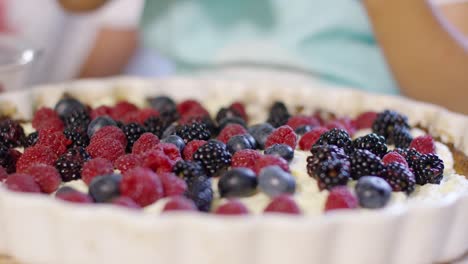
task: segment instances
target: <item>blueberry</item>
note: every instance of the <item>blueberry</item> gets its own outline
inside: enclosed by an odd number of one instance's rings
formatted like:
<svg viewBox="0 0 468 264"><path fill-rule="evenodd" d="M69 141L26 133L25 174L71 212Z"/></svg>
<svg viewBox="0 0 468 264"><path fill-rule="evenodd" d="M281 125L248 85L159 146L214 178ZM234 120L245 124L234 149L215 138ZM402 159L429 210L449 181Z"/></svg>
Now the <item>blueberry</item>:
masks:
<svg viewBox="0 0 468 264"><path fill-rule="evenodd" d="M264 154L269 155L275 155L283 158L289 162L290 161L294 158L294 151L289 145L283 144L275 144L271 146L264 151Z"/></svg>
<svg viewBox="0 0 468 264"><path fill-rule="evenodd" d="M252 135L255 140L257 144L257 148L264 149L265 143L267 139L268 136L273 132L274 128L271 124L267 123L262 123L264 124L260 124L254 125L248 128L249 133Z"/></svg>
<svg viewBox="0 0 468 264"><path fill-rule="evenodd" d="M295 192L296 186L295 178L290 174L284 171L278 166L269 166L262 169L258 177L259 186L260 190L267 194L268 196L272 197L277 196L283 194L292 194Z"/></svg>
<svg viewBox="0 0 468 264"><path fill-rule="evenodd" d="M150 106L156 110L161 113L171 113L176 111L176 103L170 98L166 96L156 96L158 97L148 98L147 100Z"/></svg>
<svg viewBox="0 0 468 264"><path fill-rule="evenodd" d="M163 139L171 135L175 135L177 126L178 125L174 123L170 125L164 130L164 131L162 135L162 139Z"/></svg>
<svg viewBox="0 0 468 264"><path fill-rule="evenodd" d="M254 172L247 168L234 168L224 173L221 177L218 183L218 187L221 197L244 197L252 195L256 192L257 184L257 178Z"/></svg>
<svg viewBox="0 0 468 264"><path fill-rule="evenodd" d="M109 174L101 176L95 177L91 182L89 186L89 194L96 202L101 203L107 202L114 198L118 197L120 194L120 189L121 175L117 174Z"/></svg>
<svg viewBox="0 0 468 264"><path fill-rule="evenodd" d="M251 142L247 137L246 135L238 135L231 137L227 143L227 148L230 153L233 154L238 151L240 150L247 149L253 149L254 147Z"/></svg>
<svg viewBox="0 0 468 264"><path fill-rule="evenodd" d="M222 130L226 125L231 124L238 124L244 127L248 127L247 126L245 122L242 118L234 116L232 117L226 117L220 120L218 124L219 131L220 130Z"/></svg>
<svg viewBox="0 0 468 264"><path fill-rule="evenodd" d="M361 207L374 209L383 207L389 202L391 195L392 189L390 185L383 179L379 177L373 176L364 176L359 179L357 183L355 188L359 203Z"/></svg>
<svg viewBox="0 0 468 264"><path fill-rule="evenodd" d="M78 111L86 112L87 110L85 106L80 102L73 98L71 98L67 97L69 98L64 98L57 102L55 106L55 110L61 118L69 115L73 112Z"/></svg>
<svg viewBox="0 0 468 264"><path fill-rule="evenodd" d="M301 126L295 129L295 133L299 135L303 135L312 130L313 127L308 125L303 125L305 126Z"/></svg>
<svg viewBox="0 0 468 264"><path fill-rule="evenodd" d="M178 147L180 152L182 152L185 147L185 143L183 139L180 137L176 135L171 135L167 137L166 137L161 140L164 143L169 143L173 144Z"/></svg>
<svg viewBox="0 0 468 264"><path fill-rule="evenodd" d="M99 116L89 123L87 131L88 136L91 138L97 131L106 126L116 126L117 128L117 124L111 117L107 116Z"/></svg>

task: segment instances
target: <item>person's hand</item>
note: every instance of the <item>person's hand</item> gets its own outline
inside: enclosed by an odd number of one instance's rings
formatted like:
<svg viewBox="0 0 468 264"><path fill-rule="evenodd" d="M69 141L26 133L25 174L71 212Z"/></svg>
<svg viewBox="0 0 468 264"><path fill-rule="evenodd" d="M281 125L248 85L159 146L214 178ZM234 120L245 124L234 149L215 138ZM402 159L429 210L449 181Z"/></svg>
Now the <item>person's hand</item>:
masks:
<svg viewBox="0 0 468 264"><path fill-rule="evenodd" d="M71 12L86 12L95 10L102 6L107 2L109 2L109 0L58 0L58 2L62 7L65 10Z"/></svg>

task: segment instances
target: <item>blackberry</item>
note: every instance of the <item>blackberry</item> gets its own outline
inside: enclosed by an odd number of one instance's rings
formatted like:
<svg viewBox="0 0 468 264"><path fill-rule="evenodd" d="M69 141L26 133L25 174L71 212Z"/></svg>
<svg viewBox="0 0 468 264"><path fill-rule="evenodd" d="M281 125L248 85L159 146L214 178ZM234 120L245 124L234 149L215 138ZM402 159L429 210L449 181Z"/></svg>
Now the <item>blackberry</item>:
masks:
<svg viewBox="0 0 468 264"><path fill-rule="evenodd" d="M286 124L289 118L291 117L285 104L281 102L275 102L271 107L269 112L269 116L267 120L268 124L269 123L276 128Z"/></svg>
<svg viewBox="0 0 468 264"><path fill-rule="evenodd" d="M15 166L16 165L10 151L9 152L9 148L1 144L0 145L0 166L4 168L9 173L14 173L16 169Z"/></svg>
<svg viewBox="0 0 468 264"><path fill-rule="evenodd" d="M151 133L155 135L159 138L162 138L163 133L168 126L173 122L160 117L156 117L152 116L147 119L144 123L144 124L146 131Z"/></svg>
<svg viewBox="0 0 468 264"><path fill-rule="evenodd" d="M392 187L393 191L398 192L402 191L408 194L412 193L415 188L415 177L411 170L401 163L394 162L387 165L384 172L383 177L390 185Z"/></svg>
<svg viewBox="0 0 468 264"><path fill-rule="evenodd" d="M393 134L386 141L390 143L388 144L393 144L398 148L408 148L413 138L411 134L409 129L405 127L396 126L393 131Z"/></svg>
<svg viewBox="0 0 468 264"><path fill-rule="evenodd" d="M363 149L371 151L371 152L380 157L383 157L387 152L387 150L386 141L384 137L374 133L372 133L365 136L361 137L358 138L353 141L353 147L356 149Z"/></svg>
<svg viewBox="0 0 468 264"><path fill-rule="evenodd" d="M363 176L381 176L384 170L384 166L381 160L378 156L367 150L357 149L350 155L351 173L351 177L354 179L358 179Z"/></svg>
<svg viewBox="0 0 468 264"><path fill-rule="evenodd" d="M74 128L76 127L67 127L63 132L66 138L72 141L71 147L85 147L89 145L90 140L84 128L80 127Z"/></svg>
<svg viewBox="0 0 468 264"><path fill-rule="evenodd" d="M187 143L193 140L209 140L211 136L211 132L209 131L207 127L204 123L199 123L195 122L190 124L180 126L176 128L176 135L180 136L184 141L186 143Z"/></svg>
<svg viewBox="0 0 468 264"><path fill-rule="evenodd" d="M145 128L142 126L136 123L130 123L128 124L123 126L122 130L126 136L127 140L127 152L131 152L134 143L139 139L142 134L146 132Z"/></svg>
<svg viewBox="0 0 468 264"><path fill-rule="evenodd" d="M444 165L443 161L435 154L424 154L419 157L419 159L414 162L412 168L415 175L416 183L420 185L431 184L439 184L443 177Z"/></svg>
<svg viewBox="0 0 468 264"><path fill-rule="evenodd" d="M213 198L213 193L211 181L210 177L202 176L196 176L190 178L186 180L187 184L187 189L185 193L185 196L193 201L197 207L199 211L206 212L210 211L211 206Z"/></svg>
<svg viewBox="0 0 468 264"><path fill-rule="evenodd" d="M239 113L235 109L222 107L217 113L215 119L215 120L219 125L221 121L226 118L239 118L244 121L244 125L245 124L245 120L243 120L241 114Z"/></svg>
<svg viewBox="0 0 468 264"><path fill-rule="evenodd" d="M404 149L396 148L395 151L404 157L407 162L409 167L412 168L414 167L416 163L420 158L421 154L414 149Z"/></svg>
<svg viewBox="0 0 468 264"><path fill-rule="evenodd" d="M177 112L177 107L175 102L170 98L166 96L158 96L156 97L152 97L147 99L147 101L151 107L158 111L161 114L165 114Z"/></svg>
<svg viewBox="0 0 468 264"><path fill-rule="evenodd" d="M87 128L91 120L89 113L85 110L76 110L63 117L63 120L66 127L83 128Z"/></svg>
<svg viewBox="0 0 468 264"><path fill-rule="evenodd" d="M311 177L316 178L315 172L319 165L324 162L329 160L342 159L347 160L345 159L349 159L342 149L334 145L319 145L311 147L311 154L313 155L307 157L307 172Z"/></svg>
<svg viewBox="0 0 468 264"><path fill-rule="evenodd" d="M14 148L20 146L21 146L24 141L25 137L25 134L23 129L19 122L15 121L11 119L6 119L0 122L0 143L9 148Z"/></svg>
<svg viewBox="0 0 468 264"><path fill-rule="evenodd" d="M176 163L173 168L173 172L180 177L187 181L189 179L194 177L205 176L206 176L205 172L201 166L198 162L187 161L181 160Z"/></svg>
<svg viewBox="0 0 468 264"><path fill-rule="evenodd" d="M227 151L226 147L222 142L212 141L211 140L197 149L193 156L193 160L200 162L208 176L218 176L230 165L231 161L231 154Z"/></svg>
<svg viewBox="0 0 468 264"><path fill-rule="evenodd" d="M350 177L350 171L349 162L346 160L333 159L335 160L328 160L320 164L317 168L315 172L318 185L319 189L322 190L326 189L329 190L334 187L339 186L346 185Z"/></svg>
<svg viewBox="0 0 468 264"><path fill-rule="evenodd" d="M63 181L66 182L79 179L81 178L81 172L83 164L87 161L91 159L90 155L86 152L84 148L80 147L78 147L67 150L67 152L60 156L56 162L55 165L61 176Z"/></svg>
<svg viewBox="0 0 468 264"><path fill-rule="evenodd" d="M409 129L410 127L408 123L407 117L397 112L390 110L386 110L378 114L372 126L373 132L378 134L386 138L388 144L390 143L393 135L395 127L399 127ZM389 141L390 138L390 142Z"/></svg>
<svg viewBox="0 0 468 264"><path fill-rule="evenodd" d="M23 144L25 148L34 146L37 143L39 135L37 131L28 135L25 139Z"/></svg>
<svg viewBox="0 0 468 264"><path fill-rule="evenodd" d="M345 130L336 128L334 128L324 133L323 133L314 145L334 145L340 148L343 148L344 151L348 153L351 152L352 148L352 141L349 135Z"/></svg>

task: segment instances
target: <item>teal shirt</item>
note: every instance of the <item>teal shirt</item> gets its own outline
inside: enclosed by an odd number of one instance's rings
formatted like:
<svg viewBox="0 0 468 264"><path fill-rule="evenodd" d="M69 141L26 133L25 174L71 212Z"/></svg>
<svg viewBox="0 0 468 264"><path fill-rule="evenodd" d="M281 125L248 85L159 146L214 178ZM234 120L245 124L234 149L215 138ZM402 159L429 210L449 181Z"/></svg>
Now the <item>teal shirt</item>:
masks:
<svg viewBox="0 0 468 264"><path fill-rule="evenodd" d="M175 63L177 71L187 71L229 65L266 65L283 67L313 73L324 79L343 85L351 86L370 91L385 93L398 93L398 89L373 35L364 7L356 0L195 0L147 0L142 22L145 47L155 50Z"/></svg>

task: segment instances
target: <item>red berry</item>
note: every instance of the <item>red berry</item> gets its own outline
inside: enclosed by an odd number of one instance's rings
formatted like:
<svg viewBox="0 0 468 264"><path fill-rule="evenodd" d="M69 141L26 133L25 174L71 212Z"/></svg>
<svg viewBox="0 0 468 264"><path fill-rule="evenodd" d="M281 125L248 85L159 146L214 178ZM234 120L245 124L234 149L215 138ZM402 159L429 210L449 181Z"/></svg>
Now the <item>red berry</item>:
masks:
<svg viewBox="0 0 468 264"><path fill-rule="evenodd" d="M409 167L407 162L405 158L402 155L395 151L394 151L387 153L382 159L382 163L383 161L384 165L387 165L393 162L401 163L407 167Z"/></svg>
<svg viewBox="0 0 468 264"><path fill-rule="evenodd" d="M17 162L23 154L16 149L12 149L14 148L10 149L9 149L8 153L10 157L10 162L7 167L6 169L8 173L12 173L16 172L16 166Z"/></svg>
<svg viewBox="0 0 468 264"><path fill-rule="evenodd" d="M92 158L104 158L112 162L118 159L120 156L125 155L125 147L118 141L114 139L110 138L104 138L99 140L93 141L86 149ZM99 130L100 131L103 129Z"/></svg>
<svg viewBox="0 0 468 264"><path fill-rule="evenodd" d="M343 118L335 119L327 123L326 128L331 129L335 128L342 129L348 132L348 134L352 136L356 131L356 127L354 123L350 118L344 117Z"/></svg>
<svg viewBox="0 0 468 264"><path fill-rule="evenodd" d="M63 123L58 115L53 109L45 107L42 107L36 111L33 118L32 123L33 128L34 128L39 131L43 129L47 129L55 131L62 131L63 129Z"/></svg>
<svg viewBox="0 0 468 264"><path fill-rule="evenodd" d="M116 120L122 120L123 117L127 114L133 112L138 111L138 107L133 104L126 101L124 101L117 103L112 109L111 113L111 117Z"/></svg>
<svg viewBox="0 0 468 264"><path fill-rule="evenodd" d="M161 173L160 172L159 177L163 185L164 193L164 197L170 196L174 196L183 195L187 189L187 185L185 181L181 178L177 177L174 173Z"/></svg>
<svg viewBox="0 0 468 264"><path fill-rule="evenodd" d="M97 158L90 160L83 164L81 175L84 182L85 182L88 186L94 177L113 173L114 169L113 165L111 164L113 163L108 160L103 158Z"/></svg>
<svg viewBox="0 0 468 264"><path fill-rule="evenodd" d="M101 116L111 116L112 108L113 107L105 106L100 106L92 110L90 114L91 120L93 120L98 117Z"/></svg>
<svg viewBox="0 0 468 264"><path fill-rule="evenodd" d="M377 113L375 112L363 112L365 113L361 113L355 120L355 122L357 129L364 129L371 128L377 116Z"/></svg>
<svg viewBox="0 0 468 264"><path fill-rule="evenodd" d="M193 155L197 150L199 147L207 143L203 140L193 140L189 142L188 142L183 151L183 156L184 160L186 160L190 161L193 159Z"/></svg>
<svg viewBox="0 0 468 264"><path fill-rule="evenodd" d="M280 195L273 198L273 199L264 210L265 213L278 213L293 214L297 214L295 215L301 214L301 210L300 209L294 200L290 195Z"/></svg>
<svg viewBox="0 0 468 264"><path fill-rule="evenodd" d="M133 168L142 166L143 163L139 156L135 154L128 154L126 155L121 156L116 160L115 165L116 169L120 170L121 174Z"/></svg>
<svg viewBox="0 0 468 264"><path fill-rule="evenodd" d="M92 198L88 195L84 193L74 190L72 191L70 191L57 193L55 197L58 199L69 202L76 203L82 203L86 204L93 203L93 202Z"/></svg>
<svg viewBox="0 0 468 264"><path fill-rule="evenodd" d="M296 129L299 127L304 126L312 126L310 127L320 126L320 122L314 117L310 116L297 115L299 116L294 116L290 118L289 119L287 123L288 126L295 130Z"/></svg>
<svg viewBox="0 0 468 264"><path fill-rule="evenodd" d="M142 134L139 138L134 144L132 148L132 153L135 154L141 154L152 149L156 147L156 146L159 142L159 138L155 135L147 132L147 133Z"/></svg>
<svg viewBox="0 0 468 264"><path fill-rule="evenodd" d="M246 129L242 126L238 124L227 124L219 134L217 138L219 140L226 144L229 140L232 137L236 135L241 135L246 134L248 133Z"/></svg>
<svg viewBox="0 0 468 264"><path fill-rule="evenodd" d="M302 150L310 150L312 147L320 137L322 134L328 131L328 129L324 127L316 127L302 136L299 142L299 148Z"/></svg>
<svg viewBox="0 0 468 264"><path fill-rule="evenodd" d="M157 117L159 116L159 112L156 110L152 108L146 108L139 110L137 113L137 117L136 122L140 124L144 124L144 123L148 118L153 117Z"/></svg>
<svg viewBox="0 0 468 264"><path fill-rule="evenodd" d="M229 108L231 109L240 115L243 120L247 123L248 121L248 116L246 111L245 106L243 103L239 102L235 102L231 104Z"/></svg>
<svg viewBox="0 0 468 264"><path fill-rule="evenodd" d="M127 146L127 141L126 137L124 133L120 128L113 126L107 126L103 127L93 134L93 136L91 139L90 144L103 138L111 138L119 141L123 146Z"/></svg>
<svg viewBox="0 0 468 264"><path fill-rule="evenodd" d="M15 173L10 175L9 175L5 182L6 187L10 190L14 191L23 192L37 193L41 192L40 186L39 186L31 175L20 173Z"/></svg>
<svg viewBox="0 0 468 264"><path fill-rule="evenodd" d="M216 209L215 214L226 215L245 215L249 214L249 212L245 205L240 202L240 201L234 199L228 201L224 204L220 206Z"/></svg>
<svg viewBox="0 0 468 264"><path fill-rule="evenodd" d="M114 205L116 205L128 208L134 209L138 209L142 208L136 203L131 198L123 196L121 196L112 200L111 203Z"/></svg>
<svg viewBox="0 0 468 264"><path fill-rule="evenodd" d="M40 187L41 191L45 193L51 193L57 190L61 183L61 177L59 173L55 167L49 165L41 164L35 164L31 166L26 170L27 174L32 176L33 178Z"/></svg>
<svg viewBox="0 0 468 264"><path fill-rule="evenodd" d="M291 148L295 149L296 148L297 140L297 136L294 131L290 126L285 125L278 128L273 131L268 137L265 144L265 149L275 144L285 144L291 146Z"/></svg>
<svg viewBox="0 0 468 264"><path fill-rule="evenodd" d="M156 145L155 150L158 150L163 152L172 162L176 162L182 159L181 156L180 152L178 147L173 144L169 143L160 143Z"/></svg>
<svg viewBox="0 0 468 264"><path fill-rule="evenodd" d="M206 112L207 112L200 103L194 100L187 100L183 101L177 105L177 110L180 115L183 116L190 112L190 111L197 110L203 110Z"/></svg>
<svg viewBox="0 0 468 264"><path fill-rule="evenodd" d="M327 211L339 209L353 209L358 207L358 201L356 196L345 186L339 186L334 188L330 191L325 204L325 211Z"/></svg>
<svg viewBox="0 0 468 264"><path fill-rule="evenodd" d="M175 163L175 162L170 159L165 153L160 150L155 149L144 153L141 157L142 161L143 167L149 168L159 173L168 172L172 172L172 169Z"/></svg>
<svg viewBox="0 0 468 264"><path fill-rule="evenodd" d="M254 170L255 165L257 161L258 160L262 157L261 153L255 150L247 149L243 150L241 150L236 152L232 157L231 162L231 167L235 168L236 167L243 167L248 168Z"/></svg>
<svg viewBox="0 0 468 264"><path fill-rule="evenodd" d="M39 137L37 142L36 145L40 145L48 147L57 155L60 155L66 152L67 148L67 146L71 144L73 142L72 141L66 138L62 131L55 132L47 129L46 129L39 131Z"/></svg>
<svg viewBox="0 0 468 264"><path fill-rule="evenodd" d="M120 186L120 191L123 196L127 196L134 200L138 204L143 207L151 204L164 196L163 187L161 182L159 178L155 173L150 170L145 168L138 167L133 169L132 169L123 174L122 180Z"/></svg>
<svg viewBox="0 0 468 264"><path fill-rule="evenodd" d="M414 148L417 151L422 154L434 154L435 152L435 146L434 139L429 135L423 135L425 136L420 136L413 139L410 145L410 148Z"/></svg>
<svg viewBox="0 0 468 264"><path fill-rule="evenodd" d="M0 182L4 180L8 177L8 174L5 168L1 166L0 167Z"/></svg>
<svg viewBox="0 0 468 264"><path fill-rule="evenodd" d="M57 158L57 156L50 148L40 145L36 145L25 150L23 154L18 160L16 164L16 172L24 172L29 167L35 164L40 163L50 165L54 165Z"/></svg>
<svg viewBox="0 0 468 264"><path fill-rule="evenodd" d="M256 161L255 165L253 169L256 174L258 175L263 168L269 166L277 166L284 170L284 171L289 172L289 167L288 162L284 159L278 156L274 155L264 155Z"/></svg>
<svg viewBox="0 0 468 264"><path fill-rule="evenodd" d="M170 199L165 205L163 209L163 212L172 211L197 211L197 209L193 201L189 199L182 196L175 196L170 198Z"/></svg>

